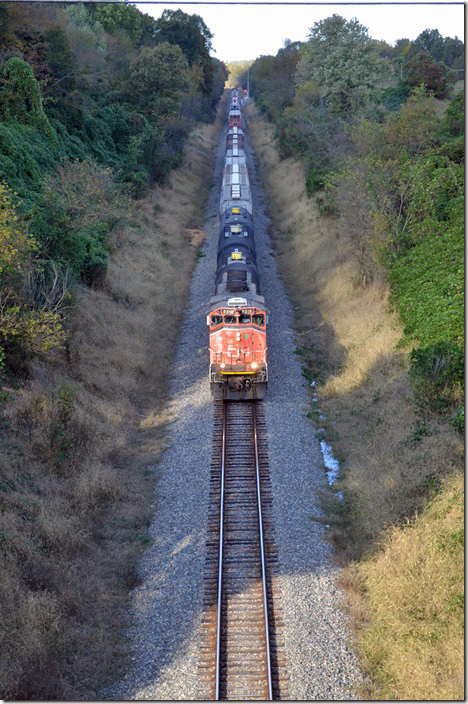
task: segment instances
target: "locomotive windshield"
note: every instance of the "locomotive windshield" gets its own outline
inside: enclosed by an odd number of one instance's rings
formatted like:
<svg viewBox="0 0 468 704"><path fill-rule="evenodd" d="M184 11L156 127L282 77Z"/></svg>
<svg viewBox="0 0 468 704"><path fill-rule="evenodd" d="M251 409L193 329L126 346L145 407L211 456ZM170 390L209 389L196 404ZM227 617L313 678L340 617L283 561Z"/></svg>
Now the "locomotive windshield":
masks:
<svg viewBox="0 0 468 704"><path fill-rule="evenodd" d="M224 323L227 324L236 324L236 320L237 320L235 315L225 315L224 318Z"/></svg>
<svg viewBox="0 0 468 704"><path fill-rule="evenodd" d="M251 316L249 315L245 315L241 314L239 317L239 323L242 324L249 324L251 321Z"/></svg>
<svg viewBox="0 0 468 704"><path fill-rule="evenodd" d="M223 320L222 316L220 315L212 315L211 318L211 324L214 326L222 324Z"/></svg>
<svg viewBox="0 0 468 704"><path fill-rule="evenodd" d="M252 315L252 321L254 324L263 326L265 322L265 316L262 314Z"/></svg>

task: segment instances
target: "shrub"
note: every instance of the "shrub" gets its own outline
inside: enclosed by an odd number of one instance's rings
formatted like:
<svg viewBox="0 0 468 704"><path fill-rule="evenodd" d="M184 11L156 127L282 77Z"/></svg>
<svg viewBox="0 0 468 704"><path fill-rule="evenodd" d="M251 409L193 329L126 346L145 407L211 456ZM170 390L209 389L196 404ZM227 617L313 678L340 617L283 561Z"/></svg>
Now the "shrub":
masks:
<svg viewBox="0 0 468 704"><path fill-rule="evenodd" d="M17 214L13 201L13 194L4 184L0 184L0 346L10 367L18 370L24 367L25 361L30 354L46 352L64 343L65 335L59 314L45 305L38 309L33 304L24 294L25 289L24 281L30 277L35 265L33 257L38 248L37 242L27 231Z"/></svg>
<svg viewBox="0 0 468 704"><path fill-rule="evenodd" d="M48 177L35 207L32 212L31 227L41 247L41 252L43 256L53 260L62 268L69 268L77 280L89 285L98 284L107 269L109 234L116 225L130 211L130 202L120 186L113 181L111 170L102 166L91 160L80 162L64 159L58 168L56 173Z"/></svg>
<svg viewBox="0 0 468 704"><path fill-rule="evenodd" d="M414 383L417 394L434 408L438 410L444 410L453 399L455 389L459 390L463 387L464 377L464 351L462 347L457 345L452 340L445 340L432 345L414 349L410 355L410 374Z"/></svg>
<svg viewBox="0 0 468 704"><path fill-rule="evenodd" d="M434 222L429 223L433 228L429 227L423 240L412 248L394 264L390 271L390 276L393 287L392 297L401 315L407 340L416 340L423 346L434 344L440 341L452 339L459 344L463 338L464 322L464 242L463 229L454 221L447 223L442 223L436 228Z"/></svg>
<svg viewBox="0 0 468 704"><path fill-rule="evenodd" d="M464 433L464 428L465 424L464 417L464 405L462 402L458 408L454 415L453 420L453 424L456 430L462 434Z"/></svg>
<svg viewBox="0 0 468 704"><path fill-rule="evenodd" d="M325 172L317 170L317 168L313 165L311 165L308 170L306 180L306 191L309 197L318 191L322 190L325 184L325 180L326 176Z"/></svg>
<svg viewBox="0 0 468 704"><path fill-rule="evenodd" d="M0 110L4 120L30 125L36 128L50 140L56 142L56 136L44 111L42 101L41 91L38 83L34 76L31 65L16 56L7 60L0 71L0 76L4 79L4 84L0 93Z"/></svg>
<svg viewBox="0 0 468 704"><path fill-rule="evenodd" d="M45 173L54 166L59 155L58 147L52 143L34 127L25 125L0 122L0 179L6 181L12 191L18 194L22 201L22 211L28 211L35 202L42 189Z"/></svg>

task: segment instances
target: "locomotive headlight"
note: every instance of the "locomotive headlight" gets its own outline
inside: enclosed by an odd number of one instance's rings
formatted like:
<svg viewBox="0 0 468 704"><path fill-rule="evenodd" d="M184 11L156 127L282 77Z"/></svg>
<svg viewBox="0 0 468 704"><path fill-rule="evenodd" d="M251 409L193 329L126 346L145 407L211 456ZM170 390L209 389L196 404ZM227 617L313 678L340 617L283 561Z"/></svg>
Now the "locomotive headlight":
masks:
<svg viewBox="0 0 468 704"><path fill-rule="evenodd" d="M222 369L224 369L226 365L225 364L224 362L221 362L220 367Z"/></svg>
<svg viewBox="0 0 468 704"><path fill-rule="evenodd" d="M251 365L252 370L253 369L257 369L258 366L257 362L253 361Z"/></svg>

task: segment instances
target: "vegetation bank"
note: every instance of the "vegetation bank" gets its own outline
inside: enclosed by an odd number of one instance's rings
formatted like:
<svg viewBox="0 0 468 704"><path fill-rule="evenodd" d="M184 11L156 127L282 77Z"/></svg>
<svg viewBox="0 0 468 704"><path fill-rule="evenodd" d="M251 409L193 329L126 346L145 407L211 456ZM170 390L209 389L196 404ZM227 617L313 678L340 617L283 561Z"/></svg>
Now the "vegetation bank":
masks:
<svg viewBox="0 0 468 704"><path fill-rule="evenodd" d="M340 480L321 497L339 557L347 566L343 576L357 628L357 639L369 678L364 698L401 699L458 699L463 692L463 527L461 473L463 469L463 390L463 94L451 91L450 67L434 58L428 49L455 47L463 54L463 44L427 29L414 43L403 39L392 48L370 39L364 27L335 15L313 26L308 43L287 44L275 57L260 57L250 69L251 86L258 108L250 107L250 131L269 201L273 238L284 282L295 305L298 353L303 358L306 378L317 382L319 404L312 402L307 416L323 428L341 462ZM412 76L416 66L432 66L442 80L440 89ZM366 80L355 87L356 76ZM350 66L348 57L362 64Z"/></svg>
<svg viewBox="0 0 468 704"><path fill-rule="evenodd" d="M2 51L0 76L0 449L0 693L7 699L96 699L99 687L119 676L131 656L124 638L129 592L138 582L137 563L150 539L145 532L157 504L152 467L163 450L167 381L191 274L204 233L202 227L221 121L211 122L226 74L221 62L209 58L210 33L199 16L167 11L157 22L130 5L39 5L0 5Z"/></svg>

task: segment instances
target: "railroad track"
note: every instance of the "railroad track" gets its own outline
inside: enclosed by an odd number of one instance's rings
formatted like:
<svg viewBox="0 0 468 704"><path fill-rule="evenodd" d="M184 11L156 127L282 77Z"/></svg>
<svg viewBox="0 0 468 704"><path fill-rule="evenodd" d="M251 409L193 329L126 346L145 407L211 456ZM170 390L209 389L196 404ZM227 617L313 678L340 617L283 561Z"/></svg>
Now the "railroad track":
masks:
<svg viewBox="0 0 468 704"><path fill-rule="evenodd" d="M202 687L200 698L215 700L269 700L283 698L285 679L278 646L279 619L273 592L273 577L276 571L276 549L273 541L271 521L271 494L269 482L265 427L262 404L258 402L217 402L215 408L214 447L211 474L211 499L205 580L204 631L200 680Z"/></svg>

